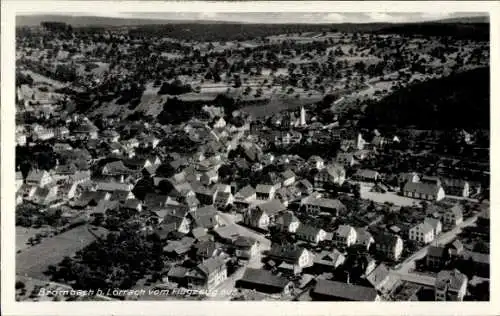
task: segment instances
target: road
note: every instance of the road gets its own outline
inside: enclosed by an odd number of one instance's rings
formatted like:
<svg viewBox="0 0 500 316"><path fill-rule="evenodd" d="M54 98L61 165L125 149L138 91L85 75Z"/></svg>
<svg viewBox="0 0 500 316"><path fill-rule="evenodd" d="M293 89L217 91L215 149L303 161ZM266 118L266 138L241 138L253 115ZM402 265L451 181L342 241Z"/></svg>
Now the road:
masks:
<svg viewBox="0 0 500 316"><path fill-rule="evenodd" d="M212 300L229 300L234 292L235 288L235 284L237 280L241 279L247 267L252 268L260 268L263 266L262 259L262 251L270 249L271 243L264 235L247 228L236 223L239 219L235 216L230 214L219 212L219 216L222 225L236 225L241 231L241 235L255 238L259 242L260 250L258 255L252 257L247 264L239 269L225 280L225 281L218 285L214 291L217 291L217 296L209 298Z"/></svg>
<svg viewBox="0 0 500 316"><path fill-rule="evenodd" d="M256 239L259 243L261 250L266 250L270 249L271 241L264 236L263 234L259 233L241 225L237 224L238 218L233 215L225 213L219 211L218 213L220 221L223 226L236 225L240 231L240 235L244 236L248 236Z"/></svg>
<svg viewBox="0 0 500 316"><path fill-rule="evenodd" d="M431 276L418 273L411 271L415 269L415 261L419 260L425 257L428 249L430 245L427 245L415 253L400 264L395 268L392 269L392 273L396 274L404 280L416 283L427 285L434 285L435 278ZM478 214L476 214L451 230L447 232L440 235L432 244L438 244L443 245L448 243L454 240L464 227L469 226L477 220Z"/></svg>

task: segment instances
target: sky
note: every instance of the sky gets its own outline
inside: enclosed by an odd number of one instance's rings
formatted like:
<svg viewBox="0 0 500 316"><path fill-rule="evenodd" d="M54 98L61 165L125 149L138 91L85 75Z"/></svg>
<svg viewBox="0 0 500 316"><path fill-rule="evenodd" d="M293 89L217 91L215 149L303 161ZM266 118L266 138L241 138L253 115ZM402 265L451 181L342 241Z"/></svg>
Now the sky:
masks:
<svg viewBox="0 0 500 316"><path fill-rule="evenodd" d="M485 13L471 12L450 12L437 11L433 12L406 12L402 13L390 12L343 12L339 13L331 12L322 13L314 12L306 12L302 13L294 12L268 12L264 13L258 12L165 12L103 12L69 13L59 13L66 15L113 17L126 18L134 18L176 20L197 20L220 21L252 23L358 23L387 22L396 23L429 21L449 18L462 17L482 16L486 15Z"/></svg>

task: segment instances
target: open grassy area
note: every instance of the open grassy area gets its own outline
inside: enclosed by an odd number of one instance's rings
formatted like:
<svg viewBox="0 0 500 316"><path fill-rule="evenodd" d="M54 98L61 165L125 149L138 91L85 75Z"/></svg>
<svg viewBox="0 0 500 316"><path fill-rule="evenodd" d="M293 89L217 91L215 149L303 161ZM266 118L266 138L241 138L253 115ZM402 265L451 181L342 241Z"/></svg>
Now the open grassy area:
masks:
<svg viewBox="0 0 500 316"><path fill-rule="evenodd" d="M40 244L29 248L16 255L16 273L25 276L37 278L45 278L44 272L49 265L57 265L66 256L72 256L74 253L90 244L96 240L95 235L104 235L108 233L104 228L99 228L92 230L90 226L84 225L72 229L66 232L51 238L44 239Z"/></svg>

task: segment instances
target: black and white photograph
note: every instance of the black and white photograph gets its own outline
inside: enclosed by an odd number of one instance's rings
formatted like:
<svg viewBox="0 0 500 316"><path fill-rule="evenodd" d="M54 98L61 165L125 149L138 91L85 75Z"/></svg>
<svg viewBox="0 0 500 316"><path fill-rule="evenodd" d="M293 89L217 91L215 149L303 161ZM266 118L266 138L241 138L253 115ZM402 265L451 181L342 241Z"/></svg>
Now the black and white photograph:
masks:
<svg viewBox="0 0 500 316"><path fill-rule="evenodd" d="M441 10L429 12L336 12L333 6L322 12L254 12L159 12L150 2L148 11L120 10L120 4L107 11L25 11L15 14L15 100L11 101L14 113L12 157L15 179L2 180L15 197L8 210L15 224L11 250L15 276L9 290L16 302L62 302L207 301L318 302L490 302L490 12ZM7 150L2 140L2 157Z"/></svg>

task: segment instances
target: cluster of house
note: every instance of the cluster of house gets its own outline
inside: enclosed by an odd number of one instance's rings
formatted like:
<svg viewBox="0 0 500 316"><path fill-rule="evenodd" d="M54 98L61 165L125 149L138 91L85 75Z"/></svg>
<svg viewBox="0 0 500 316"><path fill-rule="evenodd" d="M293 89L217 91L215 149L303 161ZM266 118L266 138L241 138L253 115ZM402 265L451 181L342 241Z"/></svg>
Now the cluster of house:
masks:
<svg viewBox="0 0 500 316"><path fill-rule="evenodd" d="M324 243L327 247L316 253L301 247L274 245L265 254L268 264L282 272L279 276L260 268L248 268L237 284L243 287L261 286L271 292L288 293L293 289L286 275L301 275L309 269L331 272L343 264L347 248L357 245L369 249L373 247L386 261L399 261L405 245L400 235L390 232L372 234L365 228L342 225L330 232L309 224L301 223L290 206L297 205L299 211L312 216L325 215L334 218L342 215L347 209L339 200L326 197L321 193L330 185L342 185L347 179L346 170L361 160L368 158L372 149L399 141L396 137L390 140L377 135L369 144L358 134L342 142L343 151L330 163L316 155L306 160L296 156L286 155L276 157L271 153L264 153L253 135L247 135L251 125L234 126L215 114L207 121L193 119L177 128L162 128L144 123L127 125L125 131L138 130L137 136L121 138L122 134L111 127L101 131L87 118L77 115L67 118L68 127L45 128L37 124L18 130L18 135L26 137L18 145L27 144L26 138L36 141L55 139L54 152L67 158L61 165L58 160L52 171L32 169L25 177L19 170L16 174L17 204L28 202L44 208L64 205L93 214L122 209L134 210L152 220L153 224L143 223L143 230L157 234L166 242L164 250L176 264L168 271L167 280L188 287L214 289L228 278L227 266L233 259L252 260L260 255L262 249L258 240L244 234L239 225L221 221L220 211L227 211L230 206L242 215L242 225L263 233L274 230L295 236L298 240L314 246ZM419 177L415 174L400 175L403 195L426 200L440 200L444 195L443 185L453 194L467 196L469 187L461 182ZM407 239L426 244L432 242L441 231L459 225L463 220L463 210L457 204L445 212L441 218L427 218L410 229ZM318 299L331 298L377 300L381 291L352 284L320 279L313 291ZM226 185L219 182L219 168L228 163L255 171L272 164L287 164L285 171L267 174L267 180L255 186L234 181ZM163 135L183 135L200 146L196 152L183 156L171 151L159 142ZM390 278L390 274L372 263L366 273L367 279L381 287L391 287L379 280ZM378 182L382 177L378 172L359 168L353 176L353 180ZM312 182L295 174L301 168L317 169ZM141 185L141 180L150 180L143 198L137 198L134 193ZM70 144L72 140L85 140L87 149L75 149ZM295 131L280 136L280 143L292 141ZM242 154L232 161L228 157L229 152L238 149ZM174 174L166 177L162 171L166 165ZM189 259L197 263L188 267L183 262ZM108 118L107 124L116 124Z"/></svg>

